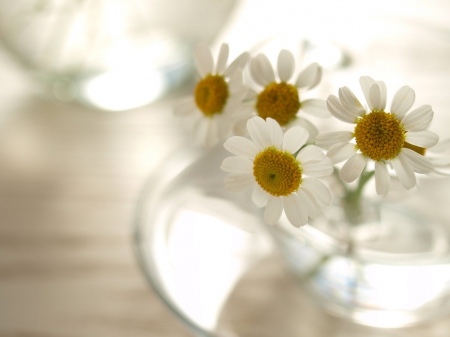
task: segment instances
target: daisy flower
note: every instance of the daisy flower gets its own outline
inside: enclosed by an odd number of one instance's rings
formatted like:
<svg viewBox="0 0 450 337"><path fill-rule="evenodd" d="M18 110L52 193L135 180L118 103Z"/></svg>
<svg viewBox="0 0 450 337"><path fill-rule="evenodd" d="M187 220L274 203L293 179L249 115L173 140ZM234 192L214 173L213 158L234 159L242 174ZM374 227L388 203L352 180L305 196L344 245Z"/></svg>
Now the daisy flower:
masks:
<svg viewBox="0 0 450 337"><path fill-rule="evenodd" d="M420 147L425 149L434 146L438 141L438 135L426 129L434 116L430 105L424 105L408 113L415 100L415 93L409 86L403 86L395 95L389 112L385 111L387 95L386 84L381 81L375 81L367 76L362 76L359 81L370 111L368 113L348 87L339 88L339 98L331 94L327 100L327 106L332 115L343 122L355 124L354 131L341 131L325 133L318 136L316 145L325 148L329 148L327 155L336 163L346 161L340 172L341 179L346 182L353 182L361 173L369 160L373 161L375 166L375 177L377 194L386 195L390 188L390 176L386 163L394 169L403 187L408 190L416 186L416 178L415 173L429 173L433 168L432 162L412 149L412 146Z"/></svg>
<svg viewBox="0 0 450 337"><path fill-rule="evenodd" d="M320 82L322 75L322 69L317 63L313 63L300 72L295 81L290 82L294 74L295 66L295 62L293 54L287 50L281 50L278 56L277 65L277 78L270 62L264 54L260 54L251 60L250 65L250 73L254 81L264 88L258 92L250 89L247 98L251 99L255 101L244 113L244 121L252 116L257 115L265 119L269 117L274 119L282 126L287 128L297 125L304 127L309 133L308 143L314 141L318 133L317 128L309 121L303 117L303 112L308 113L314 116L325 118L330 116L326 106L325 100L317 99L313 99L301 100L299 90L307 91L317 86Z"/></svg>
<svg viewBox="0 0 450 337"><path fill-rule="evenodd" d="M330 175L333 171L331 160L325 156L321 149L313 145L305 146L309 135L307 130L298 126L290 129L284 134L279 124L273 119L269 117L265 120L256 116L248 120L247 127L251 140L244 137L236 136L231 137L224 143L224 147L230 152L236 155L225 159L221 166L221 170L232 173L225 178L225 186L228 191L238 192L253 188L252 199L257 207L265 207L264 220L269 224L275 224L282 215L283 209L290 223L297 227L305 225L309 217L314 219L321 211L319 204L329 205L331 201L331 195L327 187L320 181L314 178Z"/></svg>
<svg viewBox="0 0 450 337"><path fill-rule="evenodd" d="M229 48L227 44L222 44L219 54L217 62L215 66L211 52L207 45L201 44L196 47L195 54L195 65L200 78L197 84L193 95L180 98L174 105L174 110L175 114L183 117L183 124L192 130L192 142L196 145L200 145L208 147L212 147L222 139L226 138L231 132L233 120L233 114L238 108L247 93L248 88L243 83L242 69L248 60L249 55L246 51L238 57L227 67Z"/></svg>

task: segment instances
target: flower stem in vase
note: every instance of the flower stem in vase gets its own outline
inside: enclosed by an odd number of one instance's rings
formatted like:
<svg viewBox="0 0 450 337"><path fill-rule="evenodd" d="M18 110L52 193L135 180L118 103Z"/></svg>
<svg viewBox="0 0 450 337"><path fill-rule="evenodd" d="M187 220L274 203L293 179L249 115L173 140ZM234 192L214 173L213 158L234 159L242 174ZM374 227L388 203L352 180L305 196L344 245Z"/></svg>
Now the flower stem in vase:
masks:
<svg viewBox="0 0 450 337"><path fill-rule="evenodd" d="M374 171L369 172L363 172L359 178L357 187L353 191L347 188L345 196L341 199L341 206L343 207L348 223L352 226L356 226L364 223L365 215L362 201L363 195L363 191L366 184L372 177L374 175Z"/></svg>

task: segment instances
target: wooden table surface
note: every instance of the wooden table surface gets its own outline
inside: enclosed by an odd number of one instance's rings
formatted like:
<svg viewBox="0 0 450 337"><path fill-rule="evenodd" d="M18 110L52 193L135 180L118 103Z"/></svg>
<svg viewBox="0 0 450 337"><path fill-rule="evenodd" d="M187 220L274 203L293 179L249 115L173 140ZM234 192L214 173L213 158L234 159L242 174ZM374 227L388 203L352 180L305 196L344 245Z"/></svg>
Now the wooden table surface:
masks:
<svg viewBox="0 0 450 337"><path fill-rule="evenodd" d="M0 336L5 337L172 336L191 336L159 301L144 279L135 258L131 242L131 223L136 199L140 189L149 173L184 140L170 106L174 96L168 97L151 106L127 112L109 113L88 110L83 107L43 100L30 93L31 87L26 77L4 53L0 53L0 203Z"/></svg>
<svg viewBox="0 0 450 337"><path fill-rule="evenodd" d="M193 336L190 332L176 320L148 286L136 262L131 241L131 225L135 203L140 189L149 174L183 142L185 135L172 114L171 103L184 92L178 91L147 107L127 112L109 113L89 110L83 107L43 100L32 94L28 79L4 53L0 52L0 208L0 337L88 337ZM241 336L251 337L292 336L322 337L381 336L406 336L449 337L450 318L413 329L385 330L360 327L324 314L302 294L281 266L279 258L275 256L260 263L240 282L223 313ZM300 324L292 325L298 313L290 311L292 300L304 301Z"/></svg>

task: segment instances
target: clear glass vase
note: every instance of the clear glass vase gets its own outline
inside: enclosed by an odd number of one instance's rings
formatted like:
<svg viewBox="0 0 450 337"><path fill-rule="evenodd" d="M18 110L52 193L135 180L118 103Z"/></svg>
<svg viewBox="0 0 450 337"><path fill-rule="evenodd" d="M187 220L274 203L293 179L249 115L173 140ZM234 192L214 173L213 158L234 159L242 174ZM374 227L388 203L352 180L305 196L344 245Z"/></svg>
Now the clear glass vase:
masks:
<svg viewBox="0 0 450 337"><path fill-rule="evenodd" d="M439 317L450 311L449 285L450 273L449 230L439 218L434 207L417 193L418 197L406 197L401 194L394 200L376 201L370 198L361 204L364 215L358 225L349 225L339 197L335 197L333 205L325 209L323 215L301 228L294 228L283 215L277 226L264 225L261 210L252 205L250 193L232 193L225 191L223 181L226 174L219 169L221 163L229 154L220 146L208 151L183 149L170 160L144 187L137 209L135 227L135 245L138 258L148 280L160 297L183 322L200 336L226 336L221 319L222 311L235 286L248 270L277 247L290 271L296 276L298 287L306 291L314 301L326 311L362 325L396 328L408 326ZM286 303L290 311L297 310L300 316L305 309L305 304L293 301ZM440 212L442 221L446 217Z"/></svg>
<svg viewBox="0 0 450 337"><path fill-rule="evenodd" d="M248 194L235 195L224 190L223 181L225 174L219 167L226 153L221 144L211 150L185 148L176 153L155 175L150 178L142 190L136 210L134 233L134 243L138 259L148 281L160 298L179 319L194 333L199 336L228 336L219 325L222 310L235 285L248 269L272 250L272 241L261 225L260 215L256 213Z"/></svg>
<svg viewBox="0 0 450 337"><path fill-rule="evenodd" d="M311 293L321 306L331 313L351 320L358 323L375 327L394 328L409 326L447 314L450 310L450 255L449 248L450 228L426 207L427 202L418 195L401 202L390 202L369 198L362 199L361 213L356 224L348 215L342 201L338 198L321 216L300 229L294 228L286 219L282 219L279 225L271 228L290 269L298 278L301 285Z"/></svg>
<svg viewBox="0 0 450 337"><path fill-rule="evenodd" d="M42 0L36 1L16 0L0 2L0 41L22 66L40 82L45 96L67 102L80 102L92 107L108 111L119 111L132 109L149 103L171 89L186 81L193 73L193 46L200 41L210 43L224 25L235 7L237 0L190 0L186 1L170 0L106 0L102 1L80 0Z"/></svg>

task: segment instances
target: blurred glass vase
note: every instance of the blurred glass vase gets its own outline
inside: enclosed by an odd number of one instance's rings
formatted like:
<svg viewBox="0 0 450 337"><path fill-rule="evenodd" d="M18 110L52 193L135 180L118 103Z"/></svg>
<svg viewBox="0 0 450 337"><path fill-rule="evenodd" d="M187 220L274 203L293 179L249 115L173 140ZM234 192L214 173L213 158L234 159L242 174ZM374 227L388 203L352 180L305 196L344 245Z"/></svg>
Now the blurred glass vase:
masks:
<svg viewBox="0 0 450 337"><path fill-rule="evenodd" d="M309 291L319 304L329 312L361 324L385 328L395 328L409 326L447 314L450 310L449 284L450 280L449 228L435 215L443 213L432 210L431 202L424 200L423 195L418 194L414 198L410 196L405 201L383 202L368 197L361 206L362 211L356 223L346 214L344 200L337 198L335 204L327 209L321 216L300 229L295 228L284 218L271 230L279 245L289 268L298 278L302 286Z"/></svg>
<svg viewBox="0 0 450 337"><path fill-rule="evenodd" d="M78 101L100 109L114 111L126 110L149 103L165 92L186 80L192 73L192 46L199 41L211 42L226 21L237 0L219 0L215 1L199 0L182 1L172 0L145 0L129 1L123 0L89 1L68 0L64 1L50 0L32 1L20 0L16 1L4 1L0 3L0 37L4 45L29 71L43 82L48 94L61 101Z"/></svg>
<svg viewBox="0 0 450 337"><path fill-rule="evenodd" d="M340 197L335 195L336 202L318 218L301 228L294 228L284 215L274 227L263 223L262 214L250 201L250 193L239 195L223 190L224 173L218 168L228 153L219 145L208 152L183 150L168 163L143 191L136 214L135 245L141 265L149 281L160 296L176 315L200 336L222 336L227 334L216 323L221 320L221 310L239 278L257 261L268 254L273 242L278 247L288 267L298 278L299 285L308 291L313 299L328 312L364 325L388 328L396 328L414 325L420 322L436 318L450 312L449 286L450 282L450 232L444 218L449 216L435 210L432 195L439 188L430 185L430 194L425 189L415 197L401 198L395 201L380 203L369 198L361 204L362 216L357 218L358 225L350 224ZM301 303L294 302L290 304L290 310L304 310Z"/></svg>

